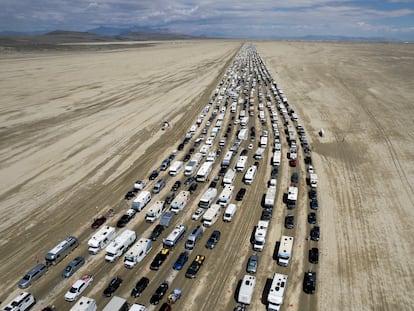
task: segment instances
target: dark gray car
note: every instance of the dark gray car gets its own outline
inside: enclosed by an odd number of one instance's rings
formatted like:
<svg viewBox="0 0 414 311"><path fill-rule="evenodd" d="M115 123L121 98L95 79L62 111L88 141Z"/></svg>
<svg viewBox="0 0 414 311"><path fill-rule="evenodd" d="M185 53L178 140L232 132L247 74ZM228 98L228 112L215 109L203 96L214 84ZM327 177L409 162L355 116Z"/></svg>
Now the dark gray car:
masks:
<svg viewBox="0 0 414 311"><path fill-rule="evenodd" d="M259 259L258 255L256 255L254 254L249 257L246 270L249 273L256 273L257 271L258 263Z"/></svg>
<svg viewBox="0 0 414 311"><path fill-rule="evenodd" d="M86 260L82 257L80 256L78 257L77 257L70 262L62 272L62 277L67 278L68 278L74 274L80 267L84 265L85 261Z"/></svg>

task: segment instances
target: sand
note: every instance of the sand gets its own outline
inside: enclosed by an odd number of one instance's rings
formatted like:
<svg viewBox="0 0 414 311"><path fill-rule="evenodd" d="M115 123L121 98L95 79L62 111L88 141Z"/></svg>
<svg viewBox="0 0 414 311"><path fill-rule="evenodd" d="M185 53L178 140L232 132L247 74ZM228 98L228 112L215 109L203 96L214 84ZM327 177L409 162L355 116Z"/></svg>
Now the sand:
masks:
<svg viewBox="0 0 414 311"><path fill-rule="evenodd" d="M55 243L69 234L77 235L85 244L91 233L89 226L93 218L113 208L118 214L128 206L121 199L135 179L144 179L179 143L204 106L231 59L241 46L241 41L168 41L150 46L101 51L19 53L0 55L0 145L0 205L1 301L5 301L18 292L14 284ZM295 255L284 310L407 310L414 304L413 289L414 216L413 205L414 148L413 144L414 50L411 44L352 43L255 42L258 51L298 114L312 145L314 166L319 176L319 218L321 232L317 295L309 298L300 290L303 273L309 266L306 256L306 196L303 185L301 195L303 206L296 234ZM213 251L230 256L221 267L205 266L206 271L213 271L194 282L195 303L190 295L184 297L181 306L206 310L213 304L219 309L231 310L235 303L232 297L249 251L247 244L240 250L227 241L226 246ZM62 265L29 290L44 296L52 287L55 292L65 291L67 286L57 278ZM250 227L258 221L246 212L236 231L240 242L247 243ZM111 268L101 267L96 271L103 276L92 292L98 296L106 281L121 265ZM273 261L259 277L270 277L277 267ZM164 119L172 122L172 129L166 132L159 130ZM255 189L260 191L269 176L263 172ZM277 210L275 223L283 224L283 207ZM279 225L273 232L272 244L281 235ZM316 133L323 127L327 135L321 139ZM255 310L265 309L261 303L254 303ZM287 165L281 175L288 182ZM207 295L205 289L216 289ZM272 254L270 245L265 254ZM245 199L253 202L254 195ZM258 298L263 287L258 287ZM193 288L187 283L187 292Z"/></svg>

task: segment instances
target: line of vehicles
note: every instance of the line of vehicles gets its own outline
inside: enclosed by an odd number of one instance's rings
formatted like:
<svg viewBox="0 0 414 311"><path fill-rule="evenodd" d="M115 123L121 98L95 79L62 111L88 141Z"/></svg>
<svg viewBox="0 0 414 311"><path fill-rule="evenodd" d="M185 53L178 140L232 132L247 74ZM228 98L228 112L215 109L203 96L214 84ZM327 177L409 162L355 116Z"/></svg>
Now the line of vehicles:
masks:
<svg viewBox="0 0 414 311"><path fill-rule="evenodd" d="M124 266L131 270L137 265L155 248L154 243L164 230L170 226L175 218L190 203L191 187L196 188L197 184L209 182L216 161L222 149L215 150L213 146L215 139L222 130L224 123L226 109L222 109L220 113L216 113L217 121L216 126L210 130L211 136L200 146L205 137L196 139L194 145L186 156L187 161L176 160L172 162L177 153L173 152L168 159L163 161L160 168L152 171L148 179L153 182L152 190L147 190L151 182L137 181L124 198L131 200L131 206L117 222L117 228L123 228L138 213L146 209L145 222L152 223L159 221L149 237L142 237L137 240L136 232L129 229L122 229L118 234L115 227L103 226L92 235L88 242L88 250L91 255L97 255L101 250L105 250L105 260L113 263L124 255ZM243 174L243 182L248 186L254 182L259 166L257 161L247 168L249 158L246 149L242 150L237 158L238 150L243 141L254 142L256 133L254 127L248 130L249 116L240 112L239 123L241 128L230 148L222 157L221 168L226 171L223 175L223 189L219 194L215 178L199 200L198 206L191 218L202 223L191 230L186 240L184 238L188 229L184 224L177 224L162 242L162 248L157 253L150 265L150 270L158 270L181 240L185 240L185 251L181 252L173 266L174 270L180 271L189 260L190 253L208 228L212 227L220 217L225 222L231 222L238 209L238 205L231 200L242 201L246 188L241 188L233 199L235 188L233 183L238 172ZM80 296L93 281L93 275L85 274L72 285L65 297L67 301L78 301L71 310L90 310L96 310L96 303L93 299ZM248 274L243 278L237 301L244 305L250 305L257 279L251 274L256 272L259 260L258 254L249 257L247 268ZM278 310L283 301L284 293L287 282L287 275L275 273L270 291L267 298L269 310ZM187 190L177 191L182 184L177 180L169 194L173 193L171 200L160 200L150 203L153 197L161 193L167 184L167 179L160 178L160 171L168 171L168 176L175 177L181 174L192 179ZM55 265L80 244L75 237L69 237L46 254L46 269L51 265ZM221 86L209 104L191 128L183 142L178 149L182 150L199 128L213 103L217 99L217 108L221 105L218 94L225 88ZM258 252L263 250L265 243L270 220L261 219L256 228L253 249ZM114 296L103 310L147 310L144 305L135 304L131 305L122 297ZM282 266L288 265L293 245L293 237L283 235L278 255L278 263ZM274 144L273 167L278 168L281 160L275 161L275 153L281 154L281 145L279 139L277 123L277 114L273 109L274 105L268 105L271 117L275 139ZM264 201L264 205L269 213L267 217L271 217L272 209L275 205L277 178L277 174L269 182ZM190 263L185 273L186 278L195 278L201 267L205 264L206 256L198 253ZM262 159L266 150L270 144L268 131L264 131L258 144L258 148L254 155L255 160ZM158 304L168 292L169 281L162 282L152 297L150 303ZM213 230L205 245L206 249L214 249L220 239L221 234L220 230ZM149 280L143 277L132 290L131 295L138 298L148 285ZM123 281L117 277L111 280L104 292L104 296L111 296ZM162 309L171 308L171 304L181 297L181 291L175 289L169 296L168 303L161 305ZM312 171L309 175L310 187L316 191L317 175ZM250 100L250 107L240 111L248 111L250 117L254 115L254 101ZM228 135L219 139L219 147L224 147L228 141ZM230 112L235 113L239 105L244 103L239 101L231 108ZM274 82L270 85L279 96L280 91ZM264 112L259 117L262 124L266 123ZM292 197L291 201L296 202L298 194L296 189L296 199ZM233 100L237 100L237 95L233 92ZM199 152L195 150L196 145L200 147ZM231 92L227 91L227 99ZM79 306L90 308L83 309Z"/></svg>

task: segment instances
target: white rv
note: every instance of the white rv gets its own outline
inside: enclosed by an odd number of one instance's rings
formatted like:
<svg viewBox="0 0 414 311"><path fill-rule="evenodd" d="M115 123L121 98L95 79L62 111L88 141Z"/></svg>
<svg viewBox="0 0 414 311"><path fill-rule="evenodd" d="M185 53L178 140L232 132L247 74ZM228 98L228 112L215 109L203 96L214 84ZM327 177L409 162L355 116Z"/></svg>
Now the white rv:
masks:
<svg viewBox="0 0 414 311"><path fill-rule="evenodd" d="M128 229L123 232L112 242L106 247L106 253L105 260L109 262L113 262L118 258L135 242L136 238L136 233L133 231Z"/></svg>
<svg viewBox="0 0 414 311"><path fill-rule="evenodd" d="M143 191L138 194L137 198L134 199L132 203L131 208L139 212L140 211L150 202L151 198L151 193L148 191Z"/></svg>
<svg viewBox="0 0 414 311"><path fill-rule="evenodd" d="M236 164L236 167L235 167L237 171L243 171L245 168L248 158L248 156L240 156Z"/></svg>
<svg viewBox="0 0 414 311"><path fill-rule="evenodd" d="M268 188L266 193L265 196L264 203L264 207L271 208L273 209L276 196L276 187L272 186Z"/></svg>
<svg viewBox="0 0 414 311"><path fill-rule="evenodd" d="M244 183L247 184L251 185L256 175L257 169L258 168L254 165L253 165L249 167L249 168L246 172L244 178Z"/></svg>
<svg viewBox="0 0 414 311"><path fill-rule="evenodd" d="M88 250L89 253L95 255L102 249L104 248L115 238L116 234L116 229L113 227L108 226L104 226L101 228L89 239L88 244L89 247Z"/></svg>
<svg viewBox="0 0 414 311"><path fill-rule="evenodd" d="M183 167L183 162L181 161L175 161L170 167L169 171L169 175L171 176L175 176L180 173L180 172Z"/></svg>
<svg viewBox="0 0 414 311"><path fill-rule="evenodd" d="M238 134L238 139L241 140L247 140L248 136L249 133L247 128L244 128L240 130Z"/></svg>
<svg viewBox="0 0 414 311"><path fill-rule="evenodd" d="M97 309L97 305L95 300L91 298L83 296L76 302L76 304L68 311L96 311Z"/></svg>
<svg viewBox="0 0 414 311"><path fill-rule="evenodd" d="M125 298L117 296L115 296L108 302L110 303L106 304L102 311L127 311L129 307L128 301Z"/></svg>
<svg viewBox="0 0 414 311"><path fill-rule="evenodd" d="M178 224L173 230L164 240L163 238L163 243L164 247L170 248L174 248L178 242L182 239L187 229L188 228L184 225L182 224Z"/></svg>
<svg viewBox="0 0 414 311"><path fill-rule="evenodd" d="M239 290L238 298L238 302L243 304L248 305L251 303L252 298L256 283L256 277L251 275L245 275L243 278L242 283Z"/></svg>
<svg viewBox="0 0 414 311"><path fill-rule="evenodd" d="M197 181L200 182L204 182L208 180L209 175L211 172L213 166L213 162L205 162L200 168L197 173L196 178Z"/></svg>
<svg viewBox="0 0 414 311"><path fill-rule="evenodd" d="M184 174L185 176L189 176L193 174L200 163L203 157L201 153L195 153L190 160L185 166L184 170Z"/></svg>
<svg viewBox="0 0 414 311"><path fill-rule="evenodd" d="M268 137L266 137L262 136L260 140L260 147L266 148L267 146L268 141Z"/></svg>
<svg viewBox="0 0 414 311"><path fill-rule="evenodd" d="M255 238L254 245L253 247L255 251L263 251L264 246L265 244L267 232L269 224L269 221L260 220L258 223L255 233Z"/></svg>
<svg viewBox="0 0 414 311"><path fill-rule="evenodd" d="M280 166L281 158L281 151L277 150L273 153L273 157L272 162L273 166Z"/></svg>
<svg viewBox="0 0 414 311"><path fill-rule="evenodd" d="M298 188L293 186L290 186L288 189L287 205L288 209L292 209L295 208L298 195Z"/></svg>
<svg viewBox="0 0 414 311"><path fill-rule="evenodd" d="M36 300L34 296L30 293L26 292L22 292L7 305L1 310L4 311L24 311L29 310L32 306L36 304Z"/></svg>
<svg viewBox="0 0 414 311"><path fill-rule="evenodd" d="M221 166L225 167L230 166L232 157L233 157L233 151L227 151L223 158Z"/></svg>
<svg viewBox="0 0 414 311"><path fill-rule="evenodd" d="M176 214L183 209L186 205L188 201L190 196L190 192L188 191L184 191L183 189L171 203L170 206L170 210Z"/></svg>
<svg viewBox="0 0 414 311"><path fill-rule="evenodd" d="M282 266L288 266L289 261L292 255L293 244L294 238L290 236L284 236L284 234L281 238L278 254L277 256L278 260L278 264Z"/></svg>
<svg viewBox="0 0 414 311"><path fill-rule="evenodd" d="M254 155L254 158L257 160L262 159L264 154L265 149L261 147L259 147L256 151Z"/></svg>
<svg viewBox="0 0 414 311"><path fill-rule="evenodd" d="M146 217L145 218L146 222L151 223L152 223L161 216L164 211L166 207L165 201L156 201L155 203L151 205L149 209L146 213Z"/></svg>
<svg viewBox="0 0 414 311"><path fill-rule="evenodd" d="M231 222L232 219L237 210L237 208L236 204L229 204L224 212L223 217L223 221L226 222Z"/></svg>
<svg viewBox="0 0 414 311"><path fill-rule="evenodd" d="M130 248L125 255L124 261L124 265L126 268L131 269L137 264L142 261L152 248L152 241L149 239L142 238Z"/></svg>
<svg viewBox="0 0 414 311"><path fill-rule="evenodd" d="M268 303L268 310L271 311L279 311L282 304L283 304L284 298L285 288L286 290L288 276L283 274L275 273L273 279L268 295L267 299Z"/></svg>
<svg viewBox="0 0 414 311"><path fill-rule="evenodd" d="M218 204L223 207L226 207L229 202L231 201L234 189L234 186L229 184L226 184L219 196L218 200Z"/></svg>
<svg viewBox="0 0 414 311"><path fill-rule="evenodd" d="M199 207L205 208L205 209L210 207L217 195L217 189L215 188L208 188L207 190L202 196L198 204Z"/></svg>
<svg viewBox="0 0 414 311"><path fill-rule="evenodd" d="M219 204L212 204L203 215L203 226L208 227L210 227L215 223L219 216L220 215L221 207Z"/></svg>
<svg viewBox="0 0 414 311"><path fill-rule="evenodd" d="M236 174L235 170L229 168L226 173L224 177L223 178L223 184L225 185L232 184L235 178Z"/></svg>

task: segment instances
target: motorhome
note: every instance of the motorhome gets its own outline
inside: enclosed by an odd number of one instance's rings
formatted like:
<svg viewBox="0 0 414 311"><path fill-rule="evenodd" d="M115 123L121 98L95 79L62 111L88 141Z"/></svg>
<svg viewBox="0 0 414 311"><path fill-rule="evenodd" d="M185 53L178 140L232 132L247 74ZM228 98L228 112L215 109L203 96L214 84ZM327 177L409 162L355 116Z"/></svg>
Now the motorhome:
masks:
<svg viewBox="0 0 414 311"><path fill-rule="evenodd" d="M77 238L73 236L69 236L64 240L60 242L52 249L47 253L45 257L46 265L54 265L61 261L63 259L79 245L78 239Z"/></svg>
<svg viewBox="0 0 414 311"><path fill-rule="evenodd" d="M128 311L129 307L128 301L124 298L118 296L114 296L109 302L103 309L102 311Z"/></svg>
<svg viewBox="0 0 414 311"><path fill-rule="evenodd" d="M88 241L88 250L89 254L95 255L102 249L103 249L115 238L116 234L116 230L114 227L108 226L102 226Z"/></svg>
<svg viewBox="0 0 414 311"><path fill-rule="evenodd" d="M239 291L238 296L238 302L247 305L249 305L251 302L256 283L256 277L252 275L246 274L243 278Z"/></svg>
<svg viewBox="0 0 414 311"><path fill-rule="evenodd" d="M127 229L117 236L114 241L113 241L106 247L105 252L106 250L105 260L109 262L113 262L117 259L135 242L136 238L136 234L134 231L130 230Z"/></svg>
<svg viewBox="0 0 414 311"><path fill-rule="evenodd" d="M214 163L212 162L205 162L200 168L197 173L196 178L197 181L200 182L204 182L208 180L210 174Z"/></svg>
<svg viewBox="0 0 414 311"><path fill-rule="evenodd" d="M294 186L290 186L288 189L287 203L287 207L288 209L292 209L295 208L298 195L298 188Z"/></svg>
<svg viewBox="0 0 414 311"><path fill-rule="evenodd" d="M248 136L249 133L247 128L243 128L239 131L238 135L238 139L241 140L247 140Z"/></svg>
<svg viewBox="0 0 414 311"><path fill-rule="evenodd" d="M129 269L131 269L137 264L143 260L147 254L151 251L152 247L152 241L149 239L141 238L125 253L124 260L124 266Z"/></svg>
<svg viewBox="0 0 414 311"><path fill-rule="evenodd" d="M278 260L278 264L281 266L288 266L289 261L292 255L293 244L294 238L290 236L285 236L284 234L281 238L279 249L277 256Z"/></svg>
<svg viewBox="0 0 414 311"><path fill-rule="evenodd" d="M134 199L131 205L131 208L139 212L140 211L150 202L151 198L151 193L148 191L143 191L138 194L137 198Z"/></svg>
<svg viewBox="0 0 414 311"><path fill-rule="evenodd" d="M235 170L229 168L223 178L223 184L225 185L232 184L235 178L236 174Z"/></svg>
<svg viewBox="0 0 414 311"><path fill-rule="evenodd" d="M169 171L169 175L172 176L177 176L175 175L179 174L183 167L183 161L175 161L170 167Z"/></svg>
<svg viewBox="0 0 414 311"><path fill-rule="evenodd" d="M248 156L240 156L236 164L236 167L235 167L237 171L243 171L245 168L248 158Z"/></svg>
<svg viewBox="0 0 414 311"><path fill-rule="evenodd" d="M273 208L274 206L276 195L276 187L274 186L269 186L265 195L264 202L264 207L267 208Z"/></svg>
<svg viewBox="0 0 414 311"><path fill-rule="evenodd" d="M275 166L280 166L281 160L281 151L277 150L275 152L274 150L272 161L272 165Z"/></svg>
<svg viewBox="0 0 414 311"><path fill-rule="evenodd" d="M36 300L34 296L30 293L26 292L21 292L18 296L14 298L11 302L2 309L2 311L24 311L29 310L32 306L36 304Z"/></svg>
<svg viewBox="0 0 414 311"><path fill-rule="evenodd" d="M95 300L91 298L83 296L76 302L76 304L68 311L96 311L97 309L97 305Z"/></svg>
<svg viewBox="0 0 414 311"><path fill-rule="evenodd" d="M233 151L227 151L223 158L221 166L223 167L227 167L230 166L233 155Z"/></svg>
<svg viewBox="0 0 414 311"><path fill-rule="evenodd" d="M184 225L182 224L178 224L173 230L164 240L163 238L163 243L164 247L170 248L174 248L177 244L183 237L184 236L187 229L188 228Z"/></svg>
<svg viewBox="0 0 414 311"><path fill-rule="evenodd" d="M268 139L268 137L266 137L262 136L260 140L260 147L265 148L267 147Z"/></svg>
<svg viewBox="0 0 414 311"><path fill-rule="evenodd" d="M255 235L254 234L255 238L254 245L253 247L255 251L263 251L264 246L265 244L267 232L269 224L269 221L261 220L260 220L256 228Z"/></svg>
<svg viewBox="0 0 414 311"><path fill-rule="evenodd" d="M176 214L182 210L186 205L188 201L190 196L190 192L188 191L183 191L185 190L181 191L171 203L170 206L170 210Z"/></svg>
<svg viewBox="0 0 414 311"><path fill-rule="evenodd" d="M235 204L229 204L225 210L223 216L223 221L226 222L231 222L232 219L237 210L237 205Z"/></svg>
<svg viewBox="0 0 414 311"><path fill-rule="evenodd" d="M206 209L207 207L208 209L215 199L217 195L217 189L215 188L208 188L207 190L202 196L198 204L198 206Z"/></svg>
<svg viewBox="0 0 414 311"><path fill-rule="evenodd" d="M284 300L284 295L287 284L287 282L288 276L283 274L277 273L275 273L269 291L267 299L268 303L268 310L271 311L279 311L282 304L283 304Z"/></svg>
<svg viewBox="0 0 414 311"><path fill-rule="evenodd" d="M212 204L203 215L203 226L208 227L210 227L215 223L219 216L220 215L221 207L219 204Z"/></svg>
<svg viewBox="0 0 414 311"><path fill-rule="evenodd" d="M165 210L166 209L166 205L165 201L156 201L155 203L151 205L149 209L146 212L145 222L151 223L155 222L155 220L159 218Z"/></svg>
<svg viewBox="0 0 414 311"><path fill-rule="evenodd" d="M234 189L234 186L230 184L228 184L224 186L224 187L218 198L218 204L223 207L226 207L229 202L231 201Z"/></svg>
<svg viewBox="0 0 414 311"><path fill-rule="evenodd" d="M244 183L249 185L252 184L253 181L256 175L257 171L257 167L254 165L253 165L249 167L249 168L246 172L244 176Z"/></svg>

